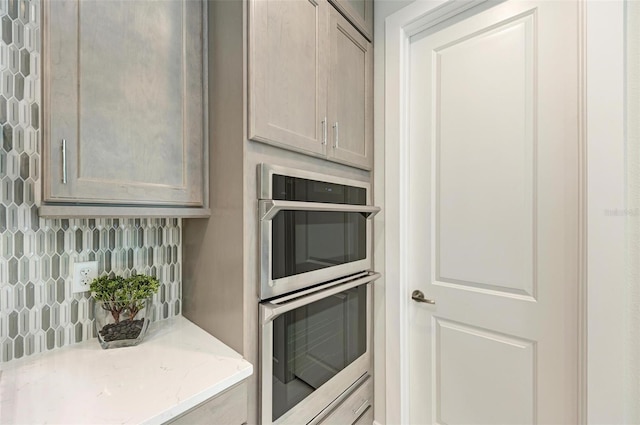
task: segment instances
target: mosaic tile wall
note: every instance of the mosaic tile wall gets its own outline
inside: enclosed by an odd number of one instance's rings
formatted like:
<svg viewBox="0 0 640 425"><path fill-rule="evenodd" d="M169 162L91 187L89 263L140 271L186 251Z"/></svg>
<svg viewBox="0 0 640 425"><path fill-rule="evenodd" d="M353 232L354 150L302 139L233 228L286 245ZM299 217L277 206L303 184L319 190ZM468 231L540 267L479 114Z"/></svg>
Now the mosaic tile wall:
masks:
<svg viewBox="0 0 640 425"><path fill-rule="evenodd" d="M73 264L77 261L98 261L100 273L116 273L128 276L132 273L154 274L161 282L160 290L154 298L153 320L166 318L179 314L181 309L181 219L45 219L38 217L36 205L40 181L41 133L39 126L40 90L40 0L0 0L0 123L2 127L0 134L0 362L5 362L95 337L92 308L93 300L86 294L71 294Z"/></svg>

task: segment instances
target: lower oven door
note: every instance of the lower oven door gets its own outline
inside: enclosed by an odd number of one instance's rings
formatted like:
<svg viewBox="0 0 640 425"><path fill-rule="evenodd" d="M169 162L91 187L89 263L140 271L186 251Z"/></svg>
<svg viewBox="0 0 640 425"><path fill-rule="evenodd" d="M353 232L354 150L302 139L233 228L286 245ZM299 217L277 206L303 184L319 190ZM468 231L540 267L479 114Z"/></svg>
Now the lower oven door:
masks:
<svg viewBox="0 0 640 425"><path fill-rule="evenodd" d="M356 279L297 298L280 302L272 300L261 304L260 309L262 321L261 344L261 424L306 424L317 416L353 384L370 371L371 331L371 282L379 277L379 273L371 273Z"/></svg>

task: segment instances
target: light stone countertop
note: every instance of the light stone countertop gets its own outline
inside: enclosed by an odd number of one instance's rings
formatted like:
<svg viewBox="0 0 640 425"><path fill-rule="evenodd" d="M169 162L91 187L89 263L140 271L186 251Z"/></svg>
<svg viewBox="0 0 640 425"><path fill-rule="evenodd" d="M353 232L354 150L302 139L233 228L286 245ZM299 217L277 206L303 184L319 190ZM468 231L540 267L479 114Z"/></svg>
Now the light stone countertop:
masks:
<svg viewBox="0 0 640 425"><path fill-rule="evenodd" d="M0 365L0 424L160 424L188 410L249 377L253 372L253 366L239 354L183 317L176 317L151 324L148 334L138 346L103 350L96 339L68 346L46 353L39 354Z"/></svg>

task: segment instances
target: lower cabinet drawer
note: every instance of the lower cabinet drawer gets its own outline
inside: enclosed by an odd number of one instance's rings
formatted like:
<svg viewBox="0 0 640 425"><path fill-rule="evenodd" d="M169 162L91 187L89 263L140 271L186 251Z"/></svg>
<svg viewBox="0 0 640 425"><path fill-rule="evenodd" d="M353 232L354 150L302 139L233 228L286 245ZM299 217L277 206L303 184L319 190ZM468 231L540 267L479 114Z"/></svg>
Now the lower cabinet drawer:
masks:
<svg viewBox="0 0 640 425"><path fill-rule="evenodd" d="M322 425L329 425L366 424L370 425L373 421L373 410L372 406L373 400L373 386L372 379L368 378L367 380L339 405L325 418L319 423ZM367 423L366 418L370 414L371 420Z"/></svg>
<svg viewBox="0 0 640 425"><path fill-rule="evenodd" d="M247 386L246 382L242 382L211 399L197 406L171 421L166 424L177 425L223 424L226 425L239 425L247 422Z"/></svg>
<svg viewBox="0 0 640 425"><path fill-rule="evenodd" d="M372 425L373 423L374 417L373 412L373 408L371 405L356 421L353 425Z"/></svg>

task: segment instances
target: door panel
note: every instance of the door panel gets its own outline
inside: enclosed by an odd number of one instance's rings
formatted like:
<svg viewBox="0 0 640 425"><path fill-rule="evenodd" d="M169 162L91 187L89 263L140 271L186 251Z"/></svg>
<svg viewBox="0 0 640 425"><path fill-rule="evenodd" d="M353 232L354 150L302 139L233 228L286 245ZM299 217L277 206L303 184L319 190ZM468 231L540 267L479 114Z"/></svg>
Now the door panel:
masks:
<svg viewBox="0 0 640 425"><path fill-rule="evenodd" d="M436 281L459 285L533 296L534 276L535 213L534 208L534 154L535 136L531 130L534 126L535 99L533 95L534 60L533 43L535 38L532 12L523 17L455 41L434 50L435 116L435 135L436 235Z"/></svg>
<svg viewBox="0 0 640 425"><path fill-rule="evenodd" d="M136 203L203 206L204 137L203 58L203 2L162 2L158 3L119 1L62 1L47 2L47 44L49 51L46 65L49 70L45 87L47 106L46 140L49 158L44 200L55 202ZM62 154L63 139L66 150Z"/></svg>
<svg viewBox="0 0 640 425"><path fill-rule="evenodd" d="M256 0L251 2L250 84L250 138L256 140L274 144L283 144L306 153L325 154L322 135L322 122L326 115L327 75L329 66L326 62L326 46L329 5L325 2L269 0Z"/></svg>
<svg viewBox="0 0 640 425"><path fill-rule="evenodd" d="M535 385L534 377L535 363L535 346L532 342L475 327L461 324L434 317L435 336L434 345L436 370L434 398L437 423L456 424L511 424L534 423ZM490 383L491 391L486 390Z"/></svg>
<svg viewBox="0 0 640 425"><path fill-rule="evenodd" d="M330 154L334 159L363 168L370 169L372 164L372 104L370 95L372 80L372 46L349 22L334 9L331 9L330 29L331 33L331 59L332 69L329 87L330 100L328 116L332 130L329 137L332 146Z"/></svg>
<svg viewBox="0 0 640 425"><path fill-rule="evenodd" d="M410 304L410 418L412 423L577 423L577 386L578 184L578 55L577 2L525 2L507 1L440 29L411 38L409 89L410 184L411 204L408 226L411 230L409 268L412 289L419 289L437 304Z"/></svg>

